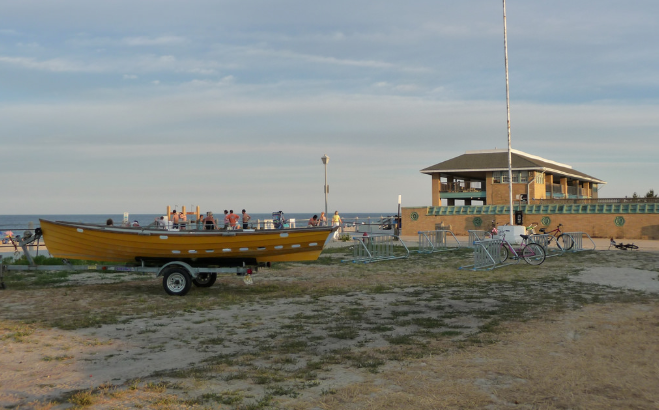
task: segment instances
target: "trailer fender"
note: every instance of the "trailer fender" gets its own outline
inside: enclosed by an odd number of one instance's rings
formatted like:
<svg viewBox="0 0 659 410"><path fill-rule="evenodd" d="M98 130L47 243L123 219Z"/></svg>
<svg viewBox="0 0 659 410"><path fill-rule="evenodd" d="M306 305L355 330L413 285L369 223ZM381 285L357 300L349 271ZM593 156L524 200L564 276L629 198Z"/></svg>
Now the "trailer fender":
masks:
<svg viewBox="0 0 659 410"><path fill-rule="evenodd" d="M177 266L181 267L186 270L192 279L195 279L198 275L198 270L193 268L193 267L186 263L181 261L174 261L166 264L161 267L160 268L156 276L156 277L160 277L163 276L163 273L165 269L171 266Z"/></svg>

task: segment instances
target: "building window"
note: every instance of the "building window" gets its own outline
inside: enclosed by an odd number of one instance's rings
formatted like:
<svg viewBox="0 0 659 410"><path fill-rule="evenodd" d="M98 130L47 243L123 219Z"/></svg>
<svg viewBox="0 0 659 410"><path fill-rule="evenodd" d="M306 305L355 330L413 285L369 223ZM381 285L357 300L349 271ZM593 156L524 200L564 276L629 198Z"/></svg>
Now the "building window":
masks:
<svg viewBox="0 0 659 410"><path fill-rule="evenodd" d="M529 171L512 171L512 183L527 183L529 176ZM493 183L508 183L508 171L493 171Z"/></svg>

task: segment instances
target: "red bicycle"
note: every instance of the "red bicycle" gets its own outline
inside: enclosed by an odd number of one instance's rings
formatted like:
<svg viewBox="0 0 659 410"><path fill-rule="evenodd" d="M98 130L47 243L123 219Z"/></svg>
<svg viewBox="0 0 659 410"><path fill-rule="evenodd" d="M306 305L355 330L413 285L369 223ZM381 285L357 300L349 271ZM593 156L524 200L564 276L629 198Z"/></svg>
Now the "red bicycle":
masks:
<svg viewBox="0 0 659 410"><path fill-rule="evenodd" d="M549 247L554 239L558 248L562 250L570 250L574 246L574 242L573 238L569 235L563 234L560 228L563 224L558 224L557 228L551 231L547 232L545 227L538 230L543 234L549 234L550 236L547 245Z"/></svg>

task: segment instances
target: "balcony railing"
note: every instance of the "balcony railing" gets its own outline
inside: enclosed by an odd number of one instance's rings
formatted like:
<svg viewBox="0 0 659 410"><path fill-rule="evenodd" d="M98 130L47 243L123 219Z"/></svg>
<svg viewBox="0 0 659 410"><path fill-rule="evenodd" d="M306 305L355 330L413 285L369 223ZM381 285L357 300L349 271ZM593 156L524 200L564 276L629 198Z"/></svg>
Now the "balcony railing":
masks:
<svg viewBox="0 0 659 410"><path fill-rule="evenodd" d="M659 203L659 198L585 198L563 199L553 198L555 199L533 199L532 204L582 204L586 205L591 204L612 204L635 203Z"/></svg>
<svg viewBox="0 0 659 410"><path fill-rule="evenodd" d="M485 192L481 187L467 187L463 184L459 183L440 183L440 192Z"/></svg>

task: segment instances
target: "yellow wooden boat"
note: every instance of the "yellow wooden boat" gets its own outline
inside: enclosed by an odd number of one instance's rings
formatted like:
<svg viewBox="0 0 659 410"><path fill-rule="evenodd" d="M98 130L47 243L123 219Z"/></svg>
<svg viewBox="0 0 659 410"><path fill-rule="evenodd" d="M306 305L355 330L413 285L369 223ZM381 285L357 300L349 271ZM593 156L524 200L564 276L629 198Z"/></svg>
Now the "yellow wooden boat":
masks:
<svg viewBox="0 0 659 410"><path fill-rule="evenodd" d="M59 258L114 262L139 263L150 265L160 265L174 261L181 261L199 266L215 265L220 266L261 265L270 262L317 260L326 242L336 228L330 227L317 227L284 229L224 231L218 230L168 230L151 227L131 227L113 226L45 220L41 219L40 226L46 246L50 254Z"/></svg>

